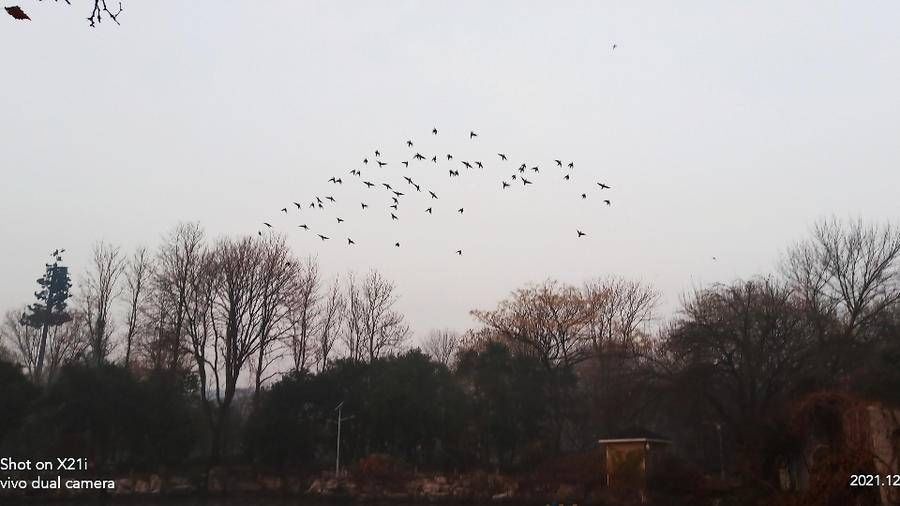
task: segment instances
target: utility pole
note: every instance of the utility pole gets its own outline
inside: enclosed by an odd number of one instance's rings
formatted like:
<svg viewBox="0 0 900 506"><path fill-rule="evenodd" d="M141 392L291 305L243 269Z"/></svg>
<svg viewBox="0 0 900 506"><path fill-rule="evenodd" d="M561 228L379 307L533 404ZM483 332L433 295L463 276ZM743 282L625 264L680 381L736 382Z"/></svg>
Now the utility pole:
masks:
<svg viewBox="0 0 900 506"><path fill-rule="evenodd" d="M341 422L345 420L349 420L355 417L351 416L343 418L341 415L344 402L343 401L334 409L338 412L337 419L337 433L336 454L335 475L336 479L339 476L340 464L341 434Z"/></svg>
<svg viewBox="0 0 900 506"><path fill-rule="evenodd" d="M724 464L724 457L722 437L722 427L720 422L715 424L717 430L719 447L719 454L720 474L720 478L724 481L725 477Z"/></svg>

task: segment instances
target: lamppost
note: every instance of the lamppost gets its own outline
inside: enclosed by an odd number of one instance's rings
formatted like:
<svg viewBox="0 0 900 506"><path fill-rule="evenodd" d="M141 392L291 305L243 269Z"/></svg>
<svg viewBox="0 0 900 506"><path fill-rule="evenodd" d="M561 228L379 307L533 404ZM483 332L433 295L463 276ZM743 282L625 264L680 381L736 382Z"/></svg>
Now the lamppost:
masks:
<svg viewBox="0 0 900 506"><path fill-rule="evenodd" d="M348 417L341 417L342 407L345 401L341 401L335 409L338 413L337 418L337 432L336 455L335 473L335 477L339 476L340 463L341 433L341 422L345 420L349 420L354 418L354 414Z"/></svg>

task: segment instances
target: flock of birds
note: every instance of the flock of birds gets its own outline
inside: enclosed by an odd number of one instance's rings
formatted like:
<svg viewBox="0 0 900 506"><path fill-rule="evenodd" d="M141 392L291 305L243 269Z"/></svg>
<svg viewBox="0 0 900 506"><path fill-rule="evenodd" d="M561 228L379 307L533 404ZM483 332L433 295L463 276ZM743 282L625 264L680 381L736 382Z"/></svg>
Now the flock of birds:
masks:
<svg viewBox="0 0 900 506"><path fill-rule="evenodd" d="M390 217L390 221L399 221L401 204L414 197L426 199L417 212L422 212L430 215L434 213L434 201L440 200L439 194L414 178L401 174L402 180L386 181L388 169L401 166L403 171L412 174L423 166L434 169L438 163L449 164L451 168L443 168L451 179L459 177L469 171L485 169L485 162L478 160L462 160L455 158L453 154L439 155L424 155L416 150L413 140L406 140L405 145L408 150L408 159L400 161L386 161L378 148L370 156L363 156L361 169L352 169L345 175L333 175L326 182L337 187L353 185L373 194L364 193L365 197L359 200L359 212L370 214L378 212L372 203L379 197L387 197L383 214L384 218ZM508 173L499 182L499 191L506 191L521 184L522 190L535 183L537 174L541 173L541 166L525 163L510 165L509 154L499 152L495 160ZM332 195L314 195L308 200L294 201L278 210L281 214L306 216L307 210L320 211L336 211L337 199ZM560 171L560 179L569 182L576 162L554 159L552 168ZM332 240L333 233L310 229L309 223L300 223L297 228L316 235L322 242ZM263 230L275 230L271 220L262 222L265 228L257 231L258 236L263 236ZM599 180L594 188L599 191L611 190L612 186ZM346 222L345 218L334 213L335 224L339 226ZM351 236L346 236L346 243L349 248L357 244ZM478 133L470 131L467 138L473 142L478 138ZM576 228L576 238L587 236L586 232ZM602 202L607 206L613 204L609 198L603 198ZM582 191L579 198L588 199L588 191ZM464 207L459 207L455 211L461 215L465 212ZM431 136L438 136L438 129L432 128ZM462 256L463 249L456 249L455 254ZM395 242L392 246L399 248L401 242Z"/></svg>

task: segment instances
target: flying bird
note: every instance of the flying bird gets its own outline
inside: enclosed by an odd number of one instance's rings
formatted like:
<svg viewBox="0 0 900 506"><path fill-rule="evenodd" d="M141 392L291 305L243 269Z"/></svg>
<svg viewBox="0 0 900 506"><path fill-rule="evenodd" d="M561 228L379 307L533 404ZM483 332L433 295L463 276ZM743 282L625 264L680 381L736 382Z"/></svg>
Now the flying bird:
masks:
<svg viewBox="0 0 900 506"><path fill-rule="evenodd" d="M456 250L456 252L460 257L462 254L462 250Z"/></svg>
<svg viewBox="0 0 900 506"><path fill-rule="evenodd" d="M570 162L567 167L571 169L574 168L574 162Z"/></svg>
<svg viewBox="0 0 900 506"><path fill-rule="evenodd" d="M611 204L611 201L607 199L607 200L602 201L608 206L612 205Z"/></svg>
<svg viewBox="0 0 900 506"><path fill-rule="evenodd" d="M376 157L379 157L380 156L380 152L377 150L376 149L374 153Z"/></svg>
<svg viewBox="0 0 900 506"><path fill-rule="evenodd" d="M392 189L390 185L386 183L382 183L382 184L386 189L391 190L392 190Z"/></svg>
<svg viewBox="0 0 900 506"><path fill-rule="evenodd" d="M555 159L557 160L554 160L556 164L560 167L562 167L562 165L563 165L561 160Z"/></svg>
<svg viewBox="0 0 900 506"><path fill-rule="evenodd" d="M537 166L533 167L532 166L531 170L536 173L539 172L539 167Z"/></svg>
<svg viewBox="0 0 900 506"><path fill-rule="evenodd" d="M328 240L330 238L321 234L317 234L319 238L321 238L322 241Z"/></svg>
<svg viewBox="0 0 900 506"><path fill-rule="evenodd" d="M470 131L470 139L476 137L478 134L473 131Z"/></svg>
<svg viewBox="0 0 900 506"><path fill-rule="evenodd" d="M406 167L408 167L409 163L408 161L402 161L404 162L400 162Z"/></svg>
<svg viewBox="0 0 900 506"><path fill-rule="evenodd" d="M603 183L598 182L597 184L602 188L600 189L610 189L611 187Z"/></svg>
<svg viewBox="0 0 900 506"><path fill-rule="evenodd" d="M409 147L413 147L413 142L410 140L407 141L407 146Z"/></svg>
<svg viewBox="0 0 900 506"><path fill-rule="evenodd" d="M293 202L293 203L297 208L299 211L301 208L301 204L297 203L298 202Z"/></svg>
<svg viewBox="0 0 900 506"><path fill-rule="evenodd" d="M434 199L438 199L438 197L434 192L429 190L429 192L430 196Z"/></svg>
<svg viewBox="0 0 900 506"><path fill-rule="evenodd" d="M507 155L503 153L498 153L498 156L502 159L500 160L506 161L507 159Z"/></svg>
<svg viewBox="0 0 900 506"><path fill-rule="evenodd" d="M389 163L385 162L377 161L377 165L378 163L379 167L382 167L388 164Z"/></svg>
<svg viewBox="0 0 900 506"><path fill-rule="evenodd" d="M467 168L471 169L472 167L472 165L467 161L462 161L461 163Z"/></svg>
<svg viewBox="0 0 900 506"><path fill-rule="evenodd" d="M361 203L361 207L362 209L366 209L368 206L367 204L363 203Z"/></svg>
<svg viewBox="0 0 900 506"><path fill-rule="evenodd" d="M258 235L261 237L262 236L262 232L260 231L258 231Z"/></svg>
<svg viewBox="0 0 900 506"><path fill-rule="evenodd" d="M335 177L331 177L328 181L328 182L333 183L337 182Z"/></svg>
<svg viewBox="0 0 900 506"><path fill-rule="evenodd" d="M416 153L413 158L417 160L424 160L425 158L424 156L419 153Z"/></svg>
<svg viewBox="0 0 900 506"><path fill-rule="evenodd" d="M280 210L286 214L287 212L287 208L285 207L286 208L283 208Z"/></svg>
<svg viewBox="0 0 900 506"><path fill-rule="evenodd" d="M6 12L16 20L30 20L31 18L18 6L12 6L10 7L5 7Z"/></svg>
<svg viewBox="0 0 900 506"><path fill-rule="evenodd" d="M299 225L298 228L303 228L303 229L308 231L309 229L309 227L305 224L301 224L303 225Z"/></svg>
<svg viewBox="0 0 900 506"><path fill-rule="evenodd" d="M437 155L433 156L431 160L433 163L437 163L437 156L435 156Z"/></svg>
<svg viewBox="0 0 900 506"><path fill-rule="evenodd" d="M525 185L532 184L532 182L524 178L519 178L522 180L523 184L523 186Z"/></svg>
<svg viewBox="0 0 900 506"><path fill-rule="evenodd" d="M331 196L326 196L326 199L332 202L332 203L336 202L335 199Z"/></svg>
<svg viewBox="0 0 900 506"><path fill-rule="evenodd" d="M393 191L394 194L399 197L399 196L403 196L405 194L401 193L403 192Z"/></svg>
<svg viewBox="0 0 900 506"><path fill-rule="evenodd" d="M398 204L392 204L394 205L390 205L389 207L395 210L398 210Z"/></svg>
<svg viewBox="0 0 900 506"><path fill-rule="evenodd" d="M263 224L269 228L272 228L272 225L271 224L267 222L263 222Z"/></svg>
<svg viewBox="0 0 900 506"><path fill-rule="evenodd" d="M414 183L413 186L416 188L417 192L421 192L421 188L420 185Z"/></svg>
<svg viewBox="0 0 900 506"><path fill-rule="evenodd" d="M366 164L368 163L368 159L366 158L364 158L363 163Z"/></svg>
<svg viewBox="0 0 900 506"><path fill-rule="evenodd" d="M464 212L464 208L459 208L458 211L458 213L462 214Z"/></svg>
<svg viewBox="0 0 900 506"><path fill-rule="evenodd" d="M476 161L475 163L478 167L479 169L483 169L483 165L480 161Z"/></svg>
<svg viewBox="0 0 900 506"><path fill-rule="evenodd" d="M395 247L399 247L398 248L400 247L400 243L398 242L396 242L395 245Z"/></svg>
<svg viewBox="0 0 900 506"><path fill-rule="evenodd" d="M587 197L586 193L582 193L581 195L582 199L586 199Z"/></svg>
<svg viewBox="0 0 900 506"><path fill-rule="evenodd" d="M391 216L392 220L397 220L399 219L395 214L391 213Z"/></svg>
<svg viewBox="0 0 900 506"><path fill-rule="evenodd" d="M373 183L366 181L362 182L369 188L373 187L374 185Z"/></svg>
<svg viewBox="0 0 900 506"><path fill-rule="evenodd" d="M339 217L336 218L337 222L337 223L341 223L345 221L345 220Z"/></svg>
<svg viewBox="0 0 900 506"><path fill-rule="evenodd" d="M612 48L613 51L617 48L617 44L615 43L613 43Z"/></svg>
<svg viewBox="0 0 900 506"><path fill-rule="evenodd" d="M455 176L459 176L459 171L449 170L449 173L451 177Z"/></svg>
<svg viewBox="0 0 900 506"><path fill-rule="evenodd" d="M450 154L445 155L447 156L447 159L448 161L452 159L452 155Z"/></svg>
<svg viewBox="0 0 900 506"><path fill-rule="evenodd" d="M564 177L564 180L568 180L570 179L570 175L568 174L567 173Z"/></svg>
<svg viewBox="0 0 900 506"><path fill-rule="evenodd" d="M586 233L583 232L579 230L576 230L578 235L576 236L579 237L586 236Z"/></svg>
<svg viewBox="0 0 900 506"><path fill-rule="evenodd" d="M352 239L348 237L348 245L354 245L355 243Z"/></svg>
<svg viewBox="0 0 900 506"><path fill-rule="evenodd" d="M433 128L432 130L432 134L435 135L437 135L438 131L436 128Z"/></svg>
<svg viewBox="0 0 900 506"><path fill-rule="evenodd" d="M504 189L510 186L510 184L505 181L502 181L502 189Z"/></svg>
<svg viewBox="0 0 900 506"><path fill-rule="evenodd" d="M431 207L430 207L426 209L426 212L430 214L433 214L432 209Z"/></svg>

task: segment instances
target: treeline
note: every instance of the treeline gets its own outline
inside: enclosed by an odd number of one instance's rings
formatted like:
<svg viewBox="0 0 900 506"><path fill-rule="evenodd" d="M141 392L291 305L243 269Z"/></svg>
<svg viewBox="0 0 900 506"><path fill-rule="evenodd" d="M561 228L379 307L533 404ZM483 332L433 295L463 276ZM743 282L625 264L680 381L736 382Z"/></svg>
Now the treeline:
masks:
<svg viewBox="0 0 900 506"><path fill-rule="evenodd" d="M775 484L779 467L803 446L794 422L799 404L814 393L828 391L900 404L900 232L892 226L826 219L814 227L806 239L787 249L775 273L698 289L684 298L679 312L664 320L653 315L660 295L646 283L606 276L575 286L549 281L519 288L494 308L472 311L480 326L462 333L435 330L419 347L411 343L394 284L376 272L325 280L313 259L297 259L279 237L207 240L198 225L180 225L154 253L141 249L127 259L116 247L97 245L93 266L77 288L70 321L51 330L43 378L34 378L37 331L20 323L19 311L9 313L2 331L8 363L0 368L4 420L0 425L2 446L18 453L84 453L106 469L150 468L200 462L237 462L277 468L327 469L335 461L336 406L343 401L342 456L349 462L379 452L419 469L528 469L561 454L594 447L598 437L641 426L669 436L689 466Z"/></svg>

